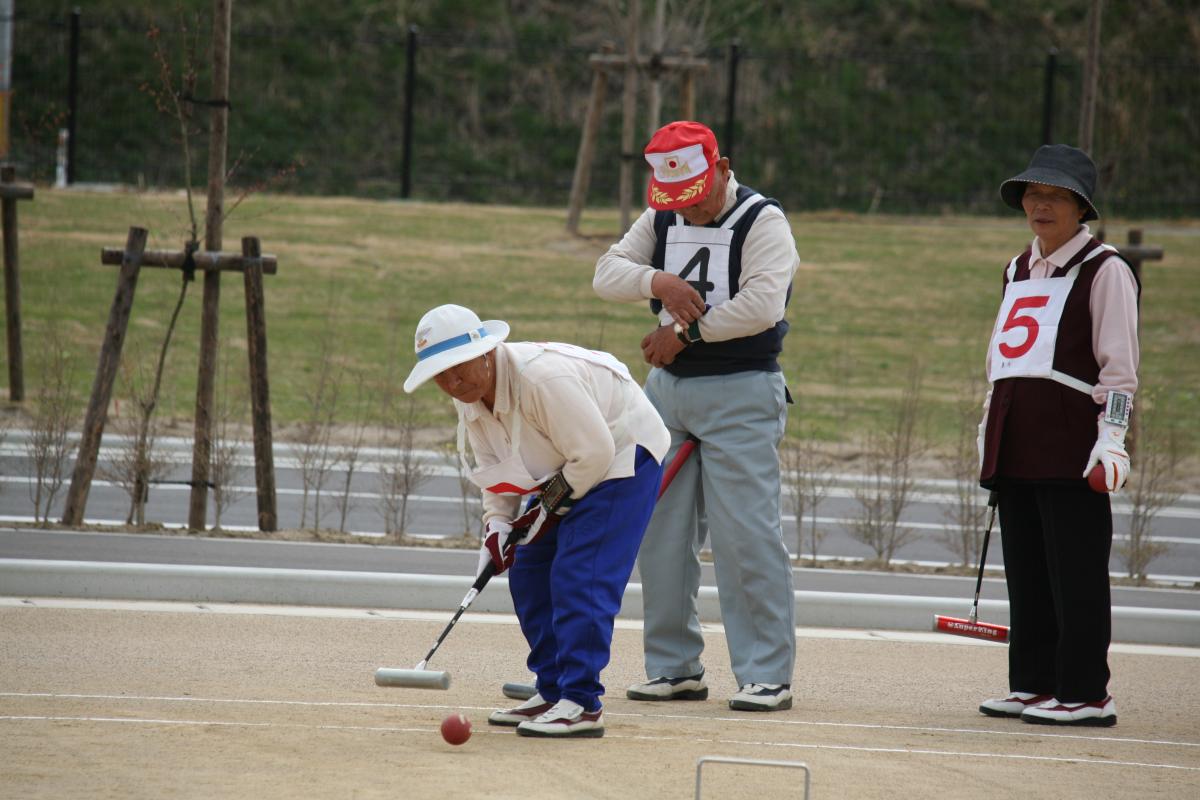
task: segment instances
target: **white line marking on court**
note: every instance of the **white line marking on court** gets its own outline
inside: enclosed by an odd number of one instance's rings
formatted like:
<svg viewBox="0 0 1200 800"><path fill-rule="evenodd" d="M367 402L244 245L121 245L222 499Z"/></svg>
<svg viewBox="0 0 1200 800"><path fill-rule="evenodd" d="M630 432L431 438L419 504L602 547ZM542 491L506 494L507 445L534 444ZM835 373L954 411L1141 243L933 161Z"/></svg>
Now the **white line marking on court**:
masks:
<svg viewBox="0 0 1200 800"><path fill-rule="evenodd" d="M1125 737L1043 732L1037 729L1010 731L983 729L895 725L875 723L851 723L721 716L716 717L663 713L648 713L614 712L606 709L606 716L632 718L672 720L686 720L692 722L730 722L745 725L770 725L905 731L923 733L944 733L1075 740L1094 742L1116 742L1130 744L1187 747L1200 747L1200 742L1144 739ZM466 706L459 704L423 704L356 701L324 701L190 697L180 696L152 696L38 692L0 692L0 697L25 698L42 698L60 700L95 700L129 702L158 702L330 707L429 710L465 710L492 711L494 706Z"/></svg>
<svg viewBox="0 0 1200 800"><path fill-rule="evenodd" d="M221 603L200 603L181 601L94 600L83 598L33 598L0 596L0 607L45 608L80 610L109 610L146 612L193 613L352 619L383 621L425 621L445 623L453 613L449 611L402 610ZM995 648L1004 646L997 643L931 632L915 631L801 627L796 629L797 638L936 644L940 645ZM1109 653L1200 658L1200 647L1112 643ZM516 617L510 614L467 612L460 621L476 624L518 625ZM639 619L616 619L615 629L641 631L644 623ZM702 631L724 635L724 626L717 623L701 623Z"/></svg>
<svg viewBox="0 0 1200 800"><path fill-rule="evenodd" d="M699 742L734 745L892 754L923 755L960 758L972 757L1026 761L1177 770L1200 772L1200 767L1159 763L1137 762L1064 756L1060 757L982 752L949 751L909 748L895 748L740 740L638 735L634 736L615 734L608 738L638 740ZM0 721L27 722L76 722L126 724L266 728L281 728L367 732L433 733L433 729L374 726L334 725L308 725L297 723L274 723L98 717L74 716L60 716L0 715Z"/></svg>

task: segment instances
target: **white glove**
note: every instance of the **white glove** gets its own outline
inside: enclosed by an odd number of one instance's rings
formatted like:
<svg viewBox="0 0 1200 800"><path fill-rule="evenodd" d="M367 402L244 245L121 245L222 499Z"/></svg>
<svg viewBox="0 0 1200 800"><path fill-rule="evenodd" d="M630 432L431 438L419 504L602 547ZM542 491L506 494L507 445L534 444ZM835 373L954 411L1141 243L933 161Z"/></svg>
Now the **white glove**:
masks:
<svg viewBox="0 0 1200 800"><path fill-rule="evenodd" d="M485 528L483 545L481 545L476 577L482 574L484 570L489 563L495 564L495 576L501 574L511 566L515 558L515 543L506 547L505 543L513 526L508 522L493 518L489 520Z"/></svg>
<svg viewBox="0 0 1200 800"><path fill-rule="evenodd" d="M1119 491L1124 485L1130 473L1130 458L1123 444L1128 427L1098 420L1098 436L1082 476L1087 479L1093 467L1099 463L1103 468L1106 488L1109 493Z"/></svg>

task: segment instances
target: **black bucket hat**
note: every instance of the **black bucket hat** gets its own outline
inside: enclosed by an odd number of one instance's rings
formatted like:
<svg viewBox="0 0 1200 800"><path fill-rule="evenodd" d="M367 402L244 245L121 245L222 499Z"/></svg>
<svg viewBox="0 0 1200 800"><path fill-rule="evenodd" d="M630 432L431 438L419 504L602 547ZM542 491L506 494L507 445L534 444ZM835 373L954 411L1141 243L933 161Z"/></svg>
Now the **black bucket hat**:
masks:
<svg viewBox="0 0 1200 800"><path fill-rule="evenodd" d="M1038 148L1025 171L1003 182L1000 188L1000 195L1007 205L1018 210L1023 210L1021 201L1027 184L1032 182L1068 189L1080 197L1087 208L1081 221L1097 219L1099 214L1091 199L1096 187L1097 175L1095 164L1083 150L1066 145L1044 145Z"/></svg>

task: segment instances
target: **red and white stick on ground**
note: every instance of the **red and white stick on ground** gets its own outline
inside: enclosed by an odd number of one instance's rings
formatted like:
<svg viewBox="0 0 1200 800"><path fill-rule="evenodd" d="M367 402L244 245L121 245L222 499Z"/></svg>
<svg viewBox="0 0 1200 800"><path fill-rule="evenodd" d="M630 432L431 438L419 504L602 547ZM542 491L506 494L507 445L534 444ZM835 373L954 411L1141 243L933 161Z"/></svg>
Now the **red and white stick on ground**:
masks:
<svg viewBox="0 0 1200 800"><path fill-rule="evenodd" d="M972 610L969 618L963 619L940 615L933 615L933 631L1002 643L1008 643L1009 630L1007 626L981 622L978 619L979 599L992 527L995 519L998 494L994 489L989 496L989 517L982 544L979 568Z"/></svg>

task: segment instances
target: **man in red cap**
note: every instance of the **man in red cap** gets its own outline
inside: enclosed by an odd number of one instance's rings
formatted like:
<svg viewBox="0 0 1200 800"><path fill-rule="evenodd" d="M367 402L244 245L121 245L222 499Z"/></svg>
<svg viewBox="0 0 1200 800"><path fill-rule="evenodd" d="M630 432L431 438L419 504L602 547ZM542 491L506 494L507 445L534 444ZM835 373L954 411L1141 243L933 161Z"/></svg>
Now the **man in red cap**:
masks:
<svg viewBox="0 0 1200 800"><path fill-rule="evenodd" d="M649 207L597 263L593 286L603 299L649 303L658 325L641 341L645 360L653 366L644 388L672 434L672 453L691 435L701 443L657 505L638 557L644 596L646 682L630 687L626 696L636 700L704 700L709 695L701 659L703 643L696 605L700 576L699 551L710 532L720 602L737 689L728 702L734 710L767 711L789 709L795 653L793 584L789 557L782 540L778 448L786 423L788 396L778 359L788 327L783 315L799 260L791 230L778 203L737 182L710 129L696 122L678 120L657 131L643 152L653 171L648 190Z"/></svg>

